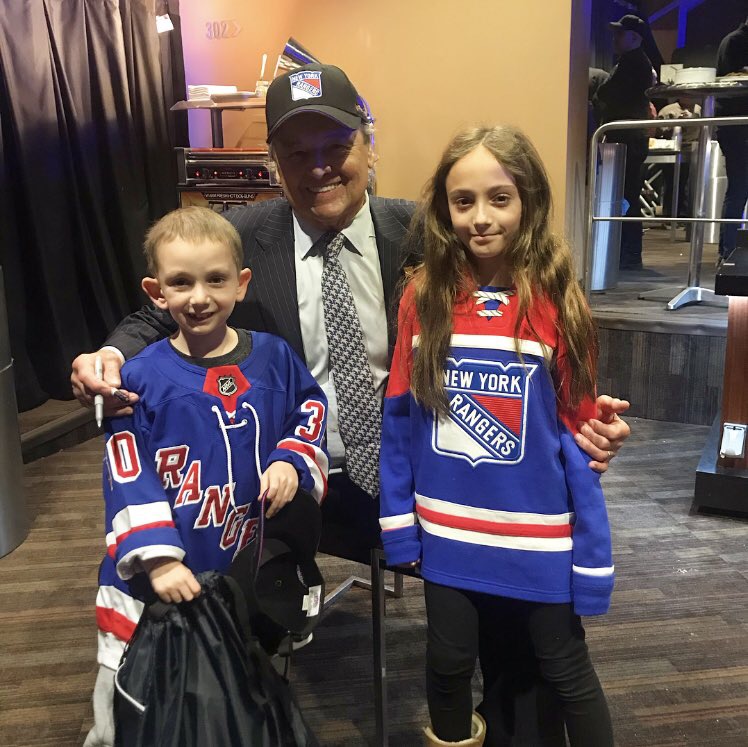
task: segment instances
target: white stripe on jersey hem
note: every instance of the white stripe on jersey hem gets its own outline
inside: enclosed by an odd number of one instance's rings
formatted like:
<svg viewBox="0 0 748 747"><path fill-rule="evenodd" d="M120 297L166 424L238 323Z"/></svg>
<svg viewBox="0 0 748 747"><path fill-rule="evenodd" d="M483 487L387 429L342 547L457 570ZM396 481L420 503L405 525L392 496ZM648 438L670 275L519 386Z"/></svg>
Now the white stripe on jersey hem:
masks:
<svg viewBox="0 0 748 747"><path fill-rule="evenodd" d="M573 572L586 576L597 577L603 577L611 575L614 573L614 566L608 567L582 567L574 565L572 567Z"/></svg>
<svg viewBox="0 0 748 747"><path fill-rule="evenodd" d="M112 528L117 538L139 527L159 522L173 522L173 517L170 505L167 501L157 501L153 503L128 505L117 513L112 520Z"/></svg>
<svg viewBox="0 0 748 747"><path fill-rule="evenodd" d="M559 526L572 523L575 513L549 514L544 514L520 512L512 512L492 509L472 507L429 497L415 493L416 503L428 509L449 515L503 523L534 524L550 526Z"/></svg>
<svg viewBox="0 0 748 747"><path fill-rule="evenodd" d="M451 347L501 350L516 352L515 339L507 336L484 335L452 334L450 342ZM548 362L552 359L553 351L551 347L540 342L529 340L518 340L520 353L542 357ZM412 347L417 348L419 341L420 335L412 335Z"/></svg>
<svg viewBox="0 0 748 747"><path fill-rule="evenodd" d="M406 514L379 518L379 522L382 530L386 531L415 525L417 517L415 513Z"/></svg>
<svg viewBox="0 0 748 747"><path fill-rule="evenodd" d="M423 530L432 535L446 539L469 544L501 548L506 549L545 552L566 552L571 551L573 545L571 537L554 538L512 537L454 528L432 523L419 516L419 522Z"/></svg>
<svg viewBox="0 0 748 747"><path fill-rule="evenodd" d="M112 609L121 614L133 623L137 624L142 614L144 607L143 602L134 598L128 594L113 586L105 586L99 586L96 601L96 607L110 609Z"/></svg>
<svg viewBox="0 0 748 747"><path fill-rule="evenodd" d="M100 629L97 634L98 639L97 652L97 663L115 671L119 665L126 643L118 638L111 632L103 633Z"/></svg>

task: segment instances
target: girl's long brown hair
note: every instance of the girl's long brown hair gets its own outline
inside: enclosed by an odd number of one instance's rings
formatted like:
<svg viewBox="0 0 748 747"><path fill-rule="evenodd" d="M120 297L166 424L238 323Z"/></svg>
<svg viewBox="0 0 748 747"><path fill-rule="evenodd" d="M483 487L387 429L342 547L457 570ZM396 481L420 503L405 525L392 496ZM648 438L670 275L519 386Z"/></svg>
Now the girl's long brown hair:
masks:
<svg viewBox="0 0 748 747"><path fill-rule="evenodd" d="M410 230L408 245L423 250L423 262L412 275L415 286L416 310L421 328L418 353L415 357L410 386L419 403L446 416L449 406L443 383L443 370L451 339L454 303L473 291L474 285L465 249L452 228L445 185L447 176L456 162L479 146L485 147L514 179L522 204L520 227L508 254L518 301L518 312L514 335L519 354L518 337L534 296L548 297L558 310L558 330L566 344L570 381L556 383L565 390L573 407L586 395L594 396L597 354L597 337L590 311L576 278L572 256L567 244L551 232L552 197L548 176L538 153L528 138L519 130L506 126L472 128L459 133L447 147L431 180Z"/></svg>

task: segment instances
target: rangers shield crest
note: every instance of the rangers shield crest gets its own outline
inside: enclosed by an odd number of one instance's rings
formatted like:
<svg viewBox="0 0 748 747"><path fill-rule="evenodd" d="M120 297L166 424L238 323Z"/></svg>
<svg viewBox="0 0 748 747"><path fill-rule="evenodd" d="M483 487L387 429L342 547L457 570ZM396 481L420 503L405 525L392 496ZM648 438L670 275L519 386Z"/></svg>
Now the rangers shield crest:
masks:
<svg viewBox="0 0 748 747"><path fill-rule="evenodd" d="M432 445L436 452L466 460L474 464L485 461L503 464L517 464L524 456L526 416L529 380L538 368L538 364L512 362L507 364L482 360L448 358L444 372L444 383L449 403L450 415L447 419L434 419Z"/></svg>
<svg viewBox="0 0 748 747"><path fill-rule="evenodd" d="M315 71L301 71L303 72L294 73L289 76L292 101L305 99L318 98L322 96L322 89L321 72Z"/></svg>

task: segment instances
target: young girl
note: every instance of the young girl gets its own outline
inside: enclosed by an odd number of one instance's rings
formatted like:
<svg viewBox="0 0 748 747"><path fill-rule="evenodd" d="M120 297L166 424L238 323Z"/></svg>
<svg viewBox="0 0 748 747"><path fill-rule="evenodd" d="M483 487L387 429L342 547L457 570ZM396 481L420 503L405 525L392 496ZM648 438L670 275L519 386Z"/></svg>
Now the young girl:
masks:
<svg viewBox="0 0 748 747"><path fill-rule="evenodd" d="M551 194L548 178L537 151L522 133L509 127L473 128L455 137L442 156L413 229L413 239L423 247L423 263L414 271L400 304L398 337L385 404L381 459L381 528L388 564L421 563L428 619L427 692L432 727L424 730L431 744L482 745L486 726L480 716L472 713L471 678L479 654L484 678L483 712L491 734L490 688L501 681L502 658L511 657L511 642L529 636L542 674L560 700L571 744L603 747L614 744L607 705L588 653L579 616L606 613L614 584L608 519L599 480L573 438L579 422L595 416L596 339L590 312L576 280L570 251L550 230Z"/></svg>

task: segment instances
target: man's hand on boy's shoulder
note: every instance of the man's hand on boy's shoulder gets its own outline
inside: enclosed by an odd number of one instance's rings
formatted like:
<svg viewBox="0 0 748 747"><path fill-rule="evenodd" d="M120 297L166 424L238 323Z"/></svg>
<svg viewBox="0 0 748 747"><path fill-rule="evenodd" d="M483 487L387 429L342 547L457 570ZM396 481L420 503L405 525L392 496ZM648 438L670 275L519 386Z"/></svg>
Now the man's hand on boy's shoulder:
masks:
<svg viewBox="0 0 748 747"><path fill-rule="evenodd" d="M171 558L158 558L142 562L148 575L153 589L163 603L178 603L186 601L191 601L200 594L201 588L194 575L182 562Z"/></svg>
<svg viewBox="0 0 748 747"><path fill-rule="evenodd" d="M95 395L100 394L104 397L104 413L106 417L120 416L132 414L132 405L140 399L137 394L120 389L121 383L120 371L124 361L121 355L112 348L104 348L94 353L83 353L74 360L72 365L71 382L73 394L84 407L93 408ZM97 356L101 358L103 370L103 375L101 379L96 375L95 364Z"/></svg>
<svg viewBox="0 0 748 747"><path fill-rule="evenodd" d="M260 483L260 498L267 492L266 499L270 504L266 512L266 518L272 518L284 506L292 500L298 489L299 482L297 470L290 462L277 461L272 463L262 475Z"/></svg>

